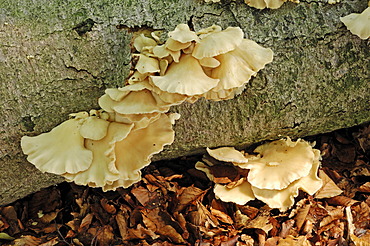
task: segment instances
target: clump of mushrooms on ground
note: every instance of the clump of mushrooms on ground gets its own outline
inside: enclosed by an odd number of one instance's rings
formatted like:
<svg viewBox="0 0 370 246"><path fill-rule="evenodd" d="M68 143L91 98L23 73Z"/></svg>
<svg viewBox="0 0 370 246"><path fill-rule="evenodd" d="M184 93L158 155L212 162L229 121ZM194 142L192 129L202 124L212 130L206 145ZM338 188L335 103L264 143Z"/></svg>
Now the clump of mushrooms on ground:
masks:
<svg viewBox="0 0 370 246"><path fill-rule="evenodd" d="M301 139L293 142L290 138L286 138L261 145L254 150L254 154L249 154L241 152L233 148L225 147L213 150L207 149L209 157L196 164L196 168L205 172L209 178L215 182L214 194L220 199L226 202L232 202L242 205L256 198L264 202L272 208L277 208L282 211L288 210L294 203L294 198L298 196L300 189L311 195L317 192L322 186L322 181L317 174L320 163L320 151L312 148L311 144ZM219 179L218 170L222 170L231 177L228 181L223 177Z"/></svg>

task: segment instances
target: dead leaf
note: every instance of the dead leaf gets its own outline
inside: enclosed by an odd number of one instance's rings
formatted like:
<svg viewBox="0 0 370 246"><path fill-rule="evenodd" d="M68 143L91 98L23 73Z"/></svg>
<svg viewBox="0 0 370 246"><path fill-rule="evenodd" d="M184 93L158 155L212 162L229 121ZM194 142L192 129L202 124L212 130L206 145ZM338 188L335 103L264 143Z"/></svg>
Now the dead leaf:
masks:
<svg viewBox="0 0 370 246"><path fill-rule="evenodd" d="M287 237L283 239L284 238L279 239L278 244L276 245L281 246L295 246L299 245L300 246L311 246L311 244L305 236L300 236L296 238L290 235L287 236Z"/></svg>
<svg viewBox="0 0 370 246"><path fill-rule="evenodd" d="M310 209L311 205L309 204L305 204L304 206L299 209L298 210L296 215L295 218L294 218L298 233L301 230L302 226L306 220L306 218Z"/></svg>
<svg viewBox="0 0 370 246"><path fill-rule="evenodd" d="M53 246L59 243L59 241L57 237L54 238L46 242L39 245L40 246Z"/></svg>
<svg viewBox="0 0 370 246"><path fill-rule="evenodd" d="M121 237L123 241L127 240L129 234L128 230L128 226L127 219L122 211L119 211L115 217L119 230Z"/></svg>
<svg viewBox="0 0 370 246"><path fill-rule="evenodd" d="M104 210L111 214L115 214L116 213L116 209L114 205L108 203L110 202L105 198L104 198L100 200L100 203Z"/></svg>
<svg viewBox="0 0 370 246"><path fill-rule="evenodd" d="M33 236L27 235L25 236L21 236L21 238L17 239L16 238L13 242L13 246L36 246L40 245L42 240Z"/></svg>
<svg viewBox="0 0 370 246"><path fill-rule="evenodd" d="M315 198L320 199L324 198L328 198L336 196L342 193L343 191L340 189L338 187L329 177L324 171L320 170L319 171L319 177L323 180L323 184L321 188L316 192L315 197Z"/></svg>
<svg viewBox="0 0 370 246"><path fill-rule="evenodd" d="M93 214L90 213L88 214L83 218L79 227L78 230L79 233L86 231L89 227L91 223L93 218Z"/></svg>
<svg viewBox="0 0 370 246"><path fill-rule="evenodd" d="M174 212L180 212L192 202L196 200L206 192L192 185L192 186L184 188L179 191L178 200L178 202L174 210Z"/></svg>

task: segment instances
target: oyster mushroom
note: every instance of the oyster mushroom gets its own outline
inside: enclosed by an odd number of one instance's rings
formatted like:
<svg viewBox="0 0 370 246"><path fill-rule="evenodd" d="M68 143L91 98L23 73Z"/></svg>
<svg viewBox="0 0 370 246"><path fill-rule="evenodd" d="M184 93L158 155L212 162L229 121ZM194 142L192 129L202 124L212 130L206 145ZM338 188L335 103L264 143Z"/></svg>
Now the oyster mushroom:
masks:
<svg viewBox="0 0 370 246"><path fill-rule="evenodd" d="M190 55L183 55L180 59L179 63L173 63L169 66L165 75L163 76L150 76L152 83L156 86L163 91L166 91L172 93L184 94L190 96L202 94L216 86L219 81L218 79L213 79L207 76L202 69L201 64L200 66L199 61Z"/></svg>
<svg viewBox="0 0 370 246"><path fill-rule="evenodd" d="M92 162L93 156L92 152L84 147L84 139L80 134L80 129L83 122L84 118L77 117L74 119L67 120L51 130L50 132L41 134L33 137L23 136L21 140L21 147L24 154L28 155L27 160L34 165L41 171L57 174L70 173L75 173L83 171L89 168ZM87 117L87 113L85 112L84 116Z"/></svg>

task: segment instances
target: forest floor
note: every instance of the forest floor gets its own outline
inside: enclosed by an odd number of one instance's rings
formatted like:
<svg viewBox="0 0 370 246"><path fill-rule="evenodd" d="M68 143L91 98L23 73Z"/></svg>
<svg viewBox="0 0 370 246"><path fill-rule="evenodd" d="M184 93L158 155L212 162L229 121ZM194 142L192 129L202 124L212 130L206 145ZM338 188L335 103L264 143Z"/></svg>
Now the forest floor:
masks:
<svg viewBox="0 0 370 246"><path fill-rule="evenodd" d="M322 159L321 169L331 178L324 182L324 187L340 188L343 192L335 197L319 199L302 192L296 197L294 206L284 212L270 208L262 202L257 200L249 202L244 206L223 202L215 198L213 191L213 183L200 171L193 167L203 156L194 156L153 163L143 170L143 180L127 189L119 189L114 192L104 192L100 189L78 186L72 183L64 183L40 191L6 206L0 207L0 245L40 245L44 246L59 245L150 245L154 246L165 245L231 246L254 245L370 245L370 125L363 125L330 133L304 138L311 142L316 141L316 148L321 149Z"/></svg>

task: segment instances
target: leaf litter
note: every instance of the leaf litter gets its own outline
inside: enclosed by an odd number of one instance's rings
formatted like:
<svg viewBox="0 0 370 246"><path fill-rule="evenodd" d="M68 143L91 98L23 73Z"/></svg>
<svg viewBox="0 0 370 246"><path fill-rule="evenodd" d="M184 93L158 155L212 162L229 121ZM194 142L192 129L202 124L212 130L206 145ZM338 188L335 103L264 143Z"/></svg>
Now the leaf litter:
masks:
<svg viewBox="0 0 370 246"><path fill-rule="evenodd" d="M143 170L143 177L140 182L127 189L120 188L115 192L103 192L99 189L65 183L45 189L5 206L0 207L0 245L99 245L136 245L151 246L168 245L225 246L322 245L370 245L370 125L365 125L307 138L310 141L315 141L322 154L322 165L319 174L325 184L313 197L301 192L292 208L284 212L270 208L259 200L253 200L242 206L220 201L213 193L213 184L204 173L194 168L196 162L202 159L202 156L183 157L179 159L154 163ZM245 175L236 168L228 167L223 170L219 163L215 163L212 171L218 183L234 185Z"/></svg>

